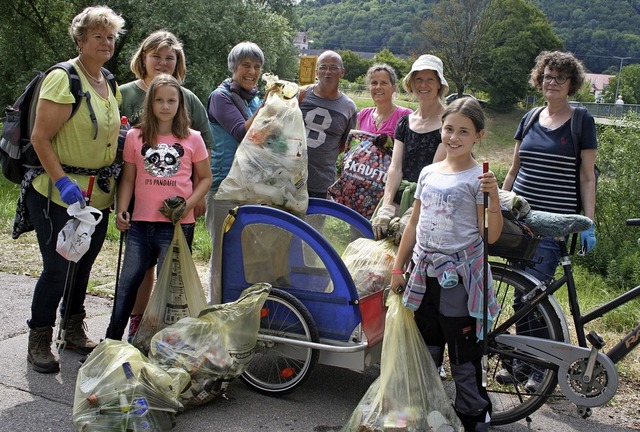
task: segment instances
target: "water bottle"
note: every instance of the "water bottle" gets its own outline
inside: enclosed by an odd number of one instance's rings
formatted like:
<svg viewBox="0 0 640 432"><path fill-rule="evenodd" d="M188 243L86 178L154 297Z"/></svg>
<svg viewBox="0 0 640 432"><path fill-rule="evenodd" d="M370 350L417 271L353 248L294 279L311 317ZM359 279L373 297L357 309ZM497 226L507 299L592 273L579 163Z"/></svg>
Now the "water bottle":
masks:
<svg viewBox="0 0 640 432"><path fill-rule="evenodd" d="M131 127L128 120L127 116L122 116L120 122L120 130L118 138L118 142L116 158L116 162L119 164L123 164L123 156L122 158L124 148L124 144L127 132Z"/></svg>

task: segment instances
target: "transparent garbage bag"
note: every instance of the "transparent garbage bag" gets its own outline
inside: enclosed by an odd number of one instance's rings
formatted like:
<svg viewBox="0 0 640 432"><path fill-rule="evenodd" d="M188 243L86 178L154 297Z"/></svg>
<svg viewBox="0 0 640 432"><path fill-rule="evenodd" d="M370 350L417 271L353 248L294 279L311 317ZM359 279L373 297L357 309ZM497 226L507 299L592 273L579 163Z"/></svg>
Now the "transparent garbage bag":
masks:
<svg viewBox="0 0 640 432"><path fill-rule="evenodd" d="M359 238L350 243L343 252L342 259L350 273L360 297L363 297L383 289L391 283L391 271L398 248L391 238L378 241L365 238Z"/></svg>
<svg viewBox="0 0 640 432"><path fill-rule="evenodd" d="M186 409L207 403L214 398L224 394L230 381L243 372L254 355L260 323L260 312L271 288L270 284L258 283L244 290L237 301L212 306L203 310L198 318L187 317L159 332L152 338L149 355L151 362L165 369L176 368L184 370L189 376L190 384L180 396L180 400Z"/></svg>
<svg viewBox="0 0 640 432"><path fill-rule="evenodd" d="M164 259L153 291L137 332L132 343L144 353L148 353L150 340L157 332L185 317L197 317L207 305L206 297L203 290L201 282L183 231L179 223L175 227L173 239Z"/></svg>
<svg viewBox="0 0 640 432"><path fill-rule="evenodd" d="M131 345L121 341L106 339L97 346L79 370L76 383L72 419L74 426L80 431L86 432L93 431L170 431L175 425L175 415L182 407L177 397L188 382L188 375L181 370L167 371L152 363L137 349Z"/></svg>
<svg viewBox="0 0 640 432"><path fill-rule="evenodd" d="M391 293L387 300L387 311L382 351L380 376L375 380L360 401L343 432L409 431L440 432L463 432L464 428L457 416L450 400L445 391L434 362L422 338L414 321L413 312L403 306L401 296Z"/></svg>
<svg viewBox="0 0 640 432"><path fill-rule="evenodd" d="M266 87L270 89L263 107L258 113L237 150L230 171L221 184L214 199L221 200L231 200L246 203L273 205L300 216L305 215L308 203L307 180L308 176L306 134L306 130L296 95L299 89L294 83L279 80L277 76L270 74L264 74L262 79L266 81Z"/></svg>

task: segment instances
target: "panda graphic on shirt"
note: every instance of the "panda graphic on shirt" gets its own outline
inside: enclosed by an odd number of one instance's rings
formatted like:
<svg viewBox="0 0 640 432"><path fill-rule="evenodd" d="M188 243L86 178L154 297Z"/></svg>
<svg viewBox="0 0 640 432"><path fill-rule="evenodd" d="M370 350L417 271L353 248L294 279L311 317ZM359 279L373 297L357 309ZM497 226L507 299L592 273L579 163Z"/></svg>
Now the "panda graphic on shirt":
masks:
<svg viewBox="0 0 640 432"><path fill-rule="evenodd" d="M147 173L154 177L173 177L179 170L181 162L181 158L184 154L184 149L182 145L178 143L171 145L164 143L160 143L154 147L144 143L141 149L141 153L144 159L144 167Z"/></svg>

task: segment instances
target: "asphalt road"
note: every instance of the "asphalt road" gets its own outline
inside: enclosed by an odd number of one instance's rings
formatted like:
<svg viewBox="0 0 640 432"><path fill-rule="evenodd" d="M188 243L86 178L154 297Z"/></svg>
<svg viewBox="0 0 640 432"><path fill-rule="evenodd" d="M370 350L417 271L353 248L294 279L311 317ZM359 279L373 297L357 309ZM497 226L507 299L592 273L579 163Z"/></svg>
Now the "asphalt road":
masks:
<svg viewBox="0 0 640 432"><path fill-rule="evenodd" d="M212 431L230 432L261 431L324 432L339 431L348 420L358 402L376 376L376 369L363 374L333 367L319 366L304 385L292 394L279 398L268 397L255 393L239 381L232 382L227 391L227 399L219 398L204 406L179 414L175 432ZM45 375L32 371L26 361L27 333L26 320L29 315L31 295L35 282L33 278L0 273L2 292L0 299L0 426L0 432L70 432L75 430L71 422L74 392L80 356L72 352L63 352L61 359L61 373ZM594 415L587 420L577 417L573 408L565 401L558 401L551 407L545 407L533 415L530 429L525 421L492 429L496 431L521 432L530 430L554 432L577 431L618 432L635 430L615 425L607 413L594 410ZM97 340L104 334L111 310L111 302L107 299L90 296L87 303L89 333Z"/></svg>

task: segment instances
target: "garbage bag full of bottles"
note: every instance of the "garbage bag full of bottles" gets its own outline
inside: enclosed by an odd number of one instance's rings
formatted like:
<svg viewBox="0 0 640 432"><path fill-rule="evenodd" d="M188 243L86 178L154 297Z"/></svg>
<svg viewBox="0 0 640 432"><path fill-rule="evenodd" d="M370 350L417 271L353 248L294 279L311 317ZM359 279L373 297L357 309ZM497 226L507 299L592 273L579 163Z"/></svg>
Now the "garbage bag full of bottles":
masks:
<svg viewBox="0 0 640 432"><path fill-rule="evenodd" d="M170 431L175 425L175 414L182 408L177 396L187 383L188 377L183 371L176 370L170 373L151 363L138 349L124 342L107 339L98 345L79 370L76 383L72 420L75 427L81 432L124 431L153 431L157 432Z"/></svg>
<svg viewBox="0 0 640 432"><path fill-rule="evenodd" d="M167 370L178 368L186 372L189 377L189 384L180 395L179 399L185 409L204 404L217 397L224 394L231 380L242 373L252 358L255 351L260 323L260 312L272 286L266 283L258 283L244 290L236 301L212 306L203 310L198 318L187 317L157 333L151 340L149 356L152 362Z"/></svg>

